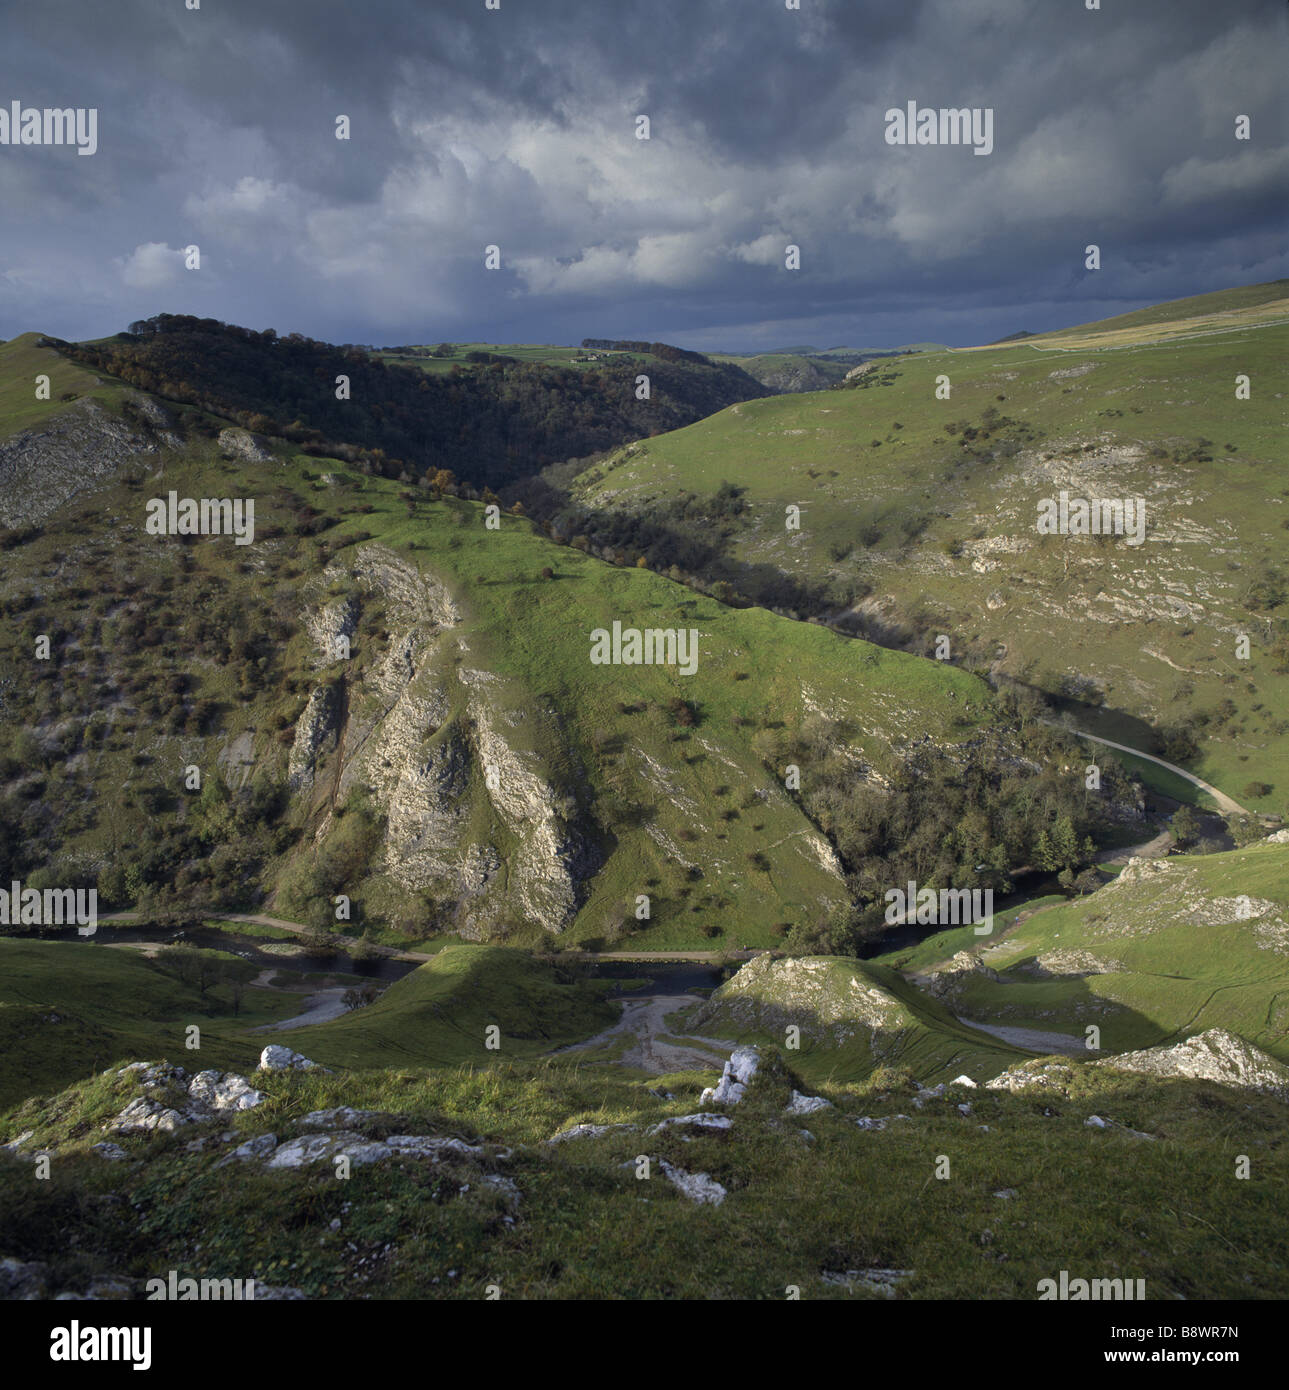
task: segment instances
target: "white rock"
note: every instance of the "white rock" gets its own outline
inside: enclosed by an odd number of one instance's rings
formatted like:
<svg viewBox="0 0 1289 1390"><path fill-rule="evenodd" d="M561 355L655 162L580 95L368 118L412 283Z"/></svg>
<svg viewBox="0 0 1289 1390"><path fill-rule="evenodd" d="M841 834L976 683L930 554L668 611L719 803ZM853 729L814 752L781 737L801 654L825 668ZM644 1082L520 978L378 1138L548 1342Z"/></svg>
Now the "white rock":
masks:
<svg viewBox="0 0 1289 1390"><path fill-rule="evenodd" d="M700 1105L711 1104L735 1104L742 1100L747 1085L755 1075L759 1067L760 1059L758 1049L748 1046L741 1046L734 1049L729 1060L725 1064L721 1079L714 1088L706 1088L700 1096Z"/></svg>
<svg viewBox="0 0 1289 1390"><path fill-rule="evenodd" d="M382 1142L392 1153L440 1160L446 1155L474 1158L482 1157L485 1151L482 1147L470 1145L459 1139L449 1137L392 1135Z"/></svg>
<svg viewBox="0 0 1289 1390"><path fill-rule="evenodd" d="M231 1157L240 1161L257 1160L267 1157L277 1146L277 1136L272 1133L265 1133L246 1141L233 1151Z"/></svg>
<svg viewBox="0 0 1289 1390"><path fill-rule="evenodd" d="M960 1085L969 1088L976 1088L976 1083L968 1076L964 1074L957 1077L949 1084L954 1085Z"/></svg>
<svg viewBox="0 0 1289 1390"><path fill-rule="evenodd" d="M576 1139L587 1138L596 1138L615 1130L634 1130L636 1126L628 1124L603 1124L581 1123L560 1132L545 1142L549 1144L556 1144Z"/></svg>
<svg viewBox="0 0 1289 1390"><path fill-rule="evenodd" d="M370 1142L357 1133L343 1131L338 1133L307 1135L282 1143L268 1159L265 1166L269 1169L297 1168L329 1160L338 1154L344 1154L353 1165L361 1165L389 1158L392 1152L386 1145Z"/></svg>
<svg viewBox="0 0 1289 1390"><path fill-rule="evenodd" d="M114 1120L105 1127L111 1131L123 1133L142 1131L172 1132L189 1122L189 1118L171 1108L165 1107L147 1097L139 1096L127 1104Z"/></svg>
<svg viewBox="0 0 1289 1390"><path fill-rule="evenodd" d="M729 1130L733 1124L731 1118L723 1115L711 1115L700 1113L667 1118L645 1132L651 1136L668 1127L682 1125L717 1131Z"/></svg>
<svg viewBox="0 0 1289 1390"><path fill-rule="evenodd" d="M705 1173L691 1174L670 1164L665 1160L661 1160L660 1167L665 1177L688 1199L698 1204L720 1205L728 1193L725 1188Z"/></svg>
<svg viewBox="0 0 1289 1390"><path fill-rule="evenodd" d="M1158 1047L1101 1059L1089 1065L1162 1077L1177 1077L1212 1081L1234 1088L1256 1091L1289 1101L1289 1068L1236 1035L1219 1028L1212 1028L1170 1047Z"/></svg>
<svg viewBox="0 0 1289 1390"><path fill-rule="evenodd" d="M1092 1115L1085 1120L1085 1126L1094 1127L1103 1129L1108 1127L1107 1121L1096 1115Z"/></svg>
<svg viewBox="0 0 1289 1390"><path fill-rule="evenodd" d="M189 1097L199 1106L215 1112L238 1111L253 1108L265 1100L264 1094L253 1088L245 1077L234 1073L222 1074L215 1070L205 1070L193 1077L188 1086Z"/></svg>
<svg viewBox="0 0 1289 1390"><path fill-rule="evenodd" d="M312 1128L326 1129L345 1128L368 1121L376 1117L378 1112L355 1109L351 1107L341 1107L332 1109L310 1112L303 1117L301 1123Z"/></svg>
<svg viewBox="0 0 1289 1390"><path fill-rule="evenodd" d="M857 1284L888 1297L894 1297L898 1283L913 1276L916 1271L891 1269L872 1268L864 1270L849 1270L842 1272L823 1272L821 1276L824 1282L851 1287Z"/></svg>
<svg viewBox="0 0 1289 1390"><path fill-rule="evenodd" d="M269 1045L262 1050L258 1069L268 1071L301 1070L319 1068L317 1063L286 1047L279 1045Z"/></svg>
<svg viewBox="0 0 1289 1390"><path fill-rule="evenodd" d="M886 1119L864 1116L856 1119L855 1123L859 1129L876 1131L885 1129L886 1125Z"/></svg>
<svg viewBox="0 0 1289 1390"><path fill-rule="evenodd" d="M215 1088L222 1078L222 1073L217 1070L203 1070L195 1075L188 1084L188 1092L190 1097L201 1105L213 1106Z"/></svg>
<svg viewBox="0 0 1289 1390"><path fill-rule="evenodd" d="M92 1149L102 1158L109 1161L120 1161L127 1158L126 1151L117 1144L107 1141L103 1141L93 1145Z"/></svg>
<svg viewBox="0 0 1289 1390"><path fill-rule="evenodd" d="M826 1108L833 1108L832 1103L823 1097L802 1095L794 1090L791 1094L791 1101L785 1110L786 1114L797 1116L811 1114Z"/></svg>
<svg viewBox="0 0 1289 1390"><path fill-rule="evenodd" d="M437 1162L449 1157L477 1159L484 1156L485 1150L452 1137L393 1135L382 1141L369 1140L354 1131L339 1131L334 1133L305 1135L279 1145L264 1165L270 1169L295 1168L331 1160L342 1154L354 1165L364 1165L401 1157L422 1158ZM261 1156L257 1152L246 1157Z"/></svg>
<svg viewBox="0 0 1289 1390"><path fill-rule="evenodd" d="M251 1086L245 1077L234 1074L227 1074L215 1091L215 1107L217 1111L241 1111L256 1107L266 1099L264 1094Z"/></svg>
<svg viewBox="0 0 1289 1390"><path fill-rule="evenodd" d="M956 1108L963 1117L969 1117L972 1113L972 1106L968 1103L959 1103Z"/></svg>

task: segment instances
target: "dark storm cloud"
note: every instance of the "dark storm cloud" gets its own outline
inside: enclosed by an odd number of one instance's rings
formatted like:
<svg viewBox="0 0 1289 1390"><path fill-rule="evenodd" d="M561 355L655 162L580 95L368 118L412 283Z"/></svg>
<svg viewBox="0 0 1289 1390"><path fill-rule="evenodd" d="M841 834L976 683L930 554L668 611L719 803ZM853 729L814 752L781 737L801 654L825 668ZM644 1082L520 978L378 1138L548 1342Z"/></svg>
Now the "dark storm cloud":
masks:
<svg viewBox="0 0 1289 1390"><path fill-rule="evenodd" d="M492 13L479 1L342 4L341 0L117 4L56 0L7 13L0 102L100 108L100 151L89 159L64 149L0 147L0 337L34 327L71 337L103 334L163 308L347 341L562 340L605 334L667 338L695 346L973 341L1024 328L1036 331L1150 301L1288 274L1283 231L1289 150L1281 82L1285 7L1252 0L1111 0L1092 13L1078 0L912 0L900 4L805 0L797 12L774 0L506 0ZM923 106L981 106L994 110L994 151L886 145L884 112L914 99ZM1084 270L1083 247L1102 245L1103 270ZM502 271L483 270L485 244L502 247ZM200 245L201 271L183 269L182 247ZM801 246L802 270L784 270L786 244ZM1234 140L1236 115L1251 117L1253 140ZM334 119L350 116L354 138L335 141ZM652 140L633 138L639 113L652 119Z"/></svg>

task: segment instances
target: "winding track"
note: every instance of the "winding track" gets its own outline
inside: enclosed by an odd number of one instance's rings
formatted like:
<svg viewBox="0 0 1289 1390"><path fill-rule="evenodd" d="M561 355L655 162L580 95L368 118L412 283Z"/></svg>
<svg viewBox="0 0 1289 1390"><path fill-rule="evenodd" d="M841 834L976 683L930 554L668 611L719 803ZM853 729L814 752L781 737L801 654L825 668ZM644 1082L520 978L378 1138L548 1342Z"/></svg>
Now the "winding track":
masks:
<svg viewBox="0 0 1289 1390"><path fill-rule="evenodd" d="M1204 791L1213 798L1221 811L1227 814L1247 815L1252 813L1215 787L1179 766L1152 754L1078 730L1070 730L1079 737L1132 755L1165 768Z"/></svg>
<svg viewBox="0 0 1289 1390"><path fill-rule="evenodd" d="M735 1047L734 1042L703 1038L668 1040L667 1016L698 1002L694 995L654 995L636 999L624 1000L622 1016L614 1025L589 1039L557 1049L550 1056L564 1055L618 1042L625 1037L630 1040L627 1050L614 1060L623 1066L637 1068L656 1075L681 1071L720 1069L724 1065L725 1055Z"/></svg>

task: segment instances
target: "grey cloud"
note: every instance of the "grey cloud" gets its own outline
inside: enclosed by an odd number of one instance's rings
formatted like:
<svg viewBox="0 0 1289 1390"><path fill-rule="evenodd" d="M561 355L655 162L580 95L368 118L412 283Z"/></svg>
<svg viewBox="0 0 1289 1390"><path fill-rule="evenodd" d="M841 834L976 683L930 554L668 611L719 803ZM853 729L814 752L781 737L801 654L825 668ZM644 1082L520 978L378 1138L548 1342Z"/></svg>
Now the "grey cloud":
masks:
<svg viewBox="0 0 1289 1390"><path fill-rule="evenodd" d="M1246 0L1150 0L1130 8L950 0L804 0L801 12L738 0L650 0L650 4L504 0L500 13L469 4L281 0L269 6L210 4L193 13L168 0L124 8L66 0L13 12L0 65L0 102L100 106L100 152L89 160L58 150L0 147L0 336L35 328L70 336L97 336L164 308L348 341L433 341L445 337L572 340L601 332L668 338L693 346L977 339L1085 319L1153 300L1289 273L1282 229L1289 135L1278 67L1286 30L1284 9ZM987 105L995 111L995 152L887 146L883 113L913 98L924 105ZM200 243L204 269L171 275L173 249ZM1104 270L1083 272L1082 247L1103 242ZM504 270L482 270L487 242L503 246ZM782 269L788 239L802 246L802 271ZM353 140L333 139L338 112L352 117ZM1255 139L1236 143L1232 124L1250 115ZM649 143L632 138L638 113L654 123Z"/></svg>

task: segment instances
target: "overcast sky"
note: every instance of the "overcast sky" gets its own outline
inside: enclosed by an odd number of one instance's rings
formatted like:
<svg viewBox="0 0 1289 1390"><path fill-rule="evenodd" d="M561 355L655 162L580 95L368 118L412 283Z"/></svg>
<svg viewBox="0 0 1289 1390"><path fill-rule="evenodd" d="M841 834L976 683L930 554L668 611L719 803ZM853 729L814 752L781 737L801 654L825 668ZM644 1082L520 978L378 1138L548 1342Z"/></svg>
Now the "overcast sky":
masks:
<svg viewBox="0 0 1289 1390"><path fill-rule="evenodd" d="M499 0L315 0L89 0L4 5L0 106L98 108L98 150L0 145L0 339L34 329L73 339L104 335L158 311L193 313L336 341L390 343L454 340L575 342L588 335L658 339L702 349L973 342L1076 323L1169 298L1288 276L1285 191L1289 178L1284 0L1101 0L925 0L765 0ZM887 144L885 111L907 104L993 109L993 150ZM1087 244L1101 245L1102 270L1083 269ZM201 269L184 269L182 247L197 244ZM800 246L801 270L784 268L786 245ZM501 269L484 269L486 245L500 247ZM351 139L334 138L339 114L351 118ZM1250 117L1250 140L1235 139L1237 116ZM650 117L651 139L635 138L640 114Z"/></svg>

